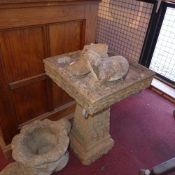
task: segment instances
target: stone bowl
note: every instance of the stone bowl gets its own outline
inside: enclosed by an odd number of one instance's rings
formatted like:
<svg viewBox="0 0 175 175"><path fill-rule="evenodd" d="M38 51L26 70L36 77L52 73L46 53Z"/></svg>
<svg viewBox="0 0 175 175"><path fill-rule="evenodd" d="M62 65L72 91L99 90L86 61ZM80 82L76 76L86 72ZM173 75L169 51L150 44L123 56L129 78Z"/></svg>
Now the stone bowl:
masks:
<svg viewBox="0 0 175 175"><path fill-rule="evenodd" d="M17 162L22 164L27 167L31 168L36 174L47 175L51 174L52 172L60 170L65 167L69 159L69 155L67 151L69 143L69 139L68 134L70 130L70 123L65 119L60 120L56 122L45 119L47 120L40 121L36 121L29 125L23 127L18 135L13 138L12 143L12 156Z"/></svg>

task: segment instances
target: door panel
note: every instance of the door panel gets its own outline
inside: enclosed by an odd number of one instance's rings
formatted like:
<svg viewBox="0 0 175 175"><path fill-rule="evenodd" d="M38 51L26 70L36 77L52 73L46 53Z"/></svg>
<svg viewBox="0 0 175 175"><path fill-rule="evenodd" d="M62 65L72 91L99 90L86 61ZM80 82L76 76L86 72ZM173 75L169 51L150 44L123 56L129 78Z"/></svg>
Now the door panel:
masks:
<svg viewBox="0 0 175 175"><path fill-rule="evenodd" d="M61 54L78 50L82 48L83 41L82 37L83 29L83 21L69 21L71 22L58 23L49 25L49 29L50 47L50 55L53 56ZM56 85L53 82L53 102L54 108L67 103L68 102L72 101L72 99L67 93L62 90Z"/></svg>
<svg viewBox="0 0 175 175"><path fill-rule="evenodd" d="M41 27L34 27L32 28L10 30L4 31L0 33L0 38L1 52L4 66L5 72L8 72L7 77L8 75L8 82L16 81L19 80L33 76L44 72L44 68L43 66L42 59L45 57L43 39L43 32Z"/></svg>
<svg viewBox="0 0 175 175"><path fill-rule="evenodd" d="M17 123L18 125L46 112L47 108L47 99L46 86L46 82L42 80L42 81L33 82L29 79L34 76L39 75L44 72L44 68L42 60L45 58L43 30L42 27L34 27L30 28L24 28L4 31L0 32L1 59L3 66L4 72L6 76L9 88L11 84L16 84L17 88L13 89L13 88L9 89L11 92L12 101L11 102L13 106L16 113ZM25 81L24 85L20 85L21 81Z"/></svg>
<svg viewBox="0 0 175 175"><path fill-rule="evenodd" d="M82 29L82 21L69 21L71 22L58 23L54 23L56 24L49 25L49 29L50 45L50 52L51 56L52 56L65 53L68 52L75 51L81 48L81 32L83 32Z"/></svg>
<svg viewBox="0 0 175 175"><path fill-rule="evenodd" d="M43 26L43 27L38 26L34 27L22 28L12 30L8 30L0 32L1 60L6 77L12 99L11 103L16 113L17 125L19 125L38 116L47 112L65 104L73 100L71 97L51 81L47 81L39 78L44 71L43 60L45 57L50 56L61 54L67 52L75 51L81 48L82 42L82 38L81 38L83 30L82 25L82 21L72 21L70 22L58 23L47 25L49 26L49 30ZM48 90L48 82L52 84ZM47 107L51 104L47 104L52 102L53 106L51 107ZM52 93L47 92L52 90ZM37 78L32 77L38 77L38 81ZM47 52L50 50L50 53Z"/></svg>
<svg viewBox="0 0 175 175"><path fill-rule="evenodd" d="M47 93L46 79L45 81L41 81L29 84L29 85L15 89L13 91L13 98L15 110L16 112L18 125L23 123L36 117L46 112L47 112L47 96L46 91Z"/></svg>

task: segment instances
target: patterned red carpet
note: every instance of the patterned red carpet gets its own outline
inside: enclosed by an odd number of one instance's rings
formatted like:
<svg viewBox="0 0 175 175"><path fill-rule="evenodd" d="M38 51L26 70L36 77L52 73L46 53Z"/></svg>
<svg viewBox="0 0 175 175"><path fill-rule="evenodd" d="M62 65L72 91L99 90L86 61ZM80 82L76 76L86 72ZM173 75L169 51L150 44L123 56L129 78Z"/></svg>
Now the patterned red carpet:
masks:
<svg viewBox="0 0 175 175"><path fill-rule="evenodd" d="M66 168L57 174L62 175L130 175L137 175L140 168L149 168L170 158L175 157L175 120L173 117L173 110L175 109L175 105L165 99L164 99L150 90L146 90L141 93L130 97L117 104L113 105L111 109L111 133L116 143L112 150L106 155L91 165L89 166L83 166L70 150L70 160ZM7 162L0 152L0 170L7 164Z"/></svg>

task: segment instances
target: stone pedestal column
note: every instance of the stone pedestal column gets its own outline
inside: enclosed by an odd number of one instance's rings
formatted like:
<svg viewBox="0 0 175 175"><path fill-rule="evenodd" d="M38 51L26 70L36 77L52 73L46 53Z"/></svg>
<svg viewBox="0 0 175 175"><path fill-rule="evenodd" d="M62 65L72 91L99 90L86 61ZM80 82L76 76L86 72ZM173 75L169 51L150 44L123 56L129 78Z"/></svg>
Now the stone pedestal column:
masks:
<svg viewBox="0 0 175 175"><path fill-rule="evenodd" d="M114 142L110 135L109 131L110 129L110 109L108 109L93 115L89 115L86 119L83 115L83 108L79 105L77 104L73 123L73 127L71 131L71 147L76 154L84 165L88 165L92 163L92 162L96 160L104 154L108 153L108 152L112 147L114 144Z"/></svg>

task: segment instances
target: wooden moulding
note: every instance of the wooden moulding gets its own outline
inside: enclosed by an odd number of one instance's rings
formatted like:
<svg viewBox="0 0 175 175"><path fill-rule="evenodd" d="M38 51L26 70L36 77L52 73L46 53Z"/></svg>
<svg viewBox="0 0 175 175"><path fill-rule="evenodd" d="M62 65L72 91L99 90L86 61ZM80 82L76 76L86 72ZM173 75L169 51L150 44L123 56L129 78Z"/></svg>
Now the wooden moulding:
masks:
<svg viewBox="0 0 175 175"><path fill-rule="evenodd" d="M108 109L104 111L94 115L89 115L88 118L84 118L82 115L83 108L79 105L78 104L76 105L75 116L73 122L73 124L70 135L70 141L71 147L80 160L84 165L89 165L99 158L105 154L107 154L112 148L114 144L114 140L111 138L110 131L110 109Z"/></svg>
<svg viewBox="0 0 175 175"><path fill-rule="evenodd" d="M164 98L175 104L175 98L174 98L167 94L155 87L151 85L150 89L152 90Z"/></svg>
<svg viewBox="0 0 175 175"><path fill-rule="evenodd" d="M20 3L24 3L39 2L74 2L89 1L101 1L99 0L1 0L0 3L1 4L11 4Z"/></svg>
<svg viewBox="0 0 175 175"><path fill-rule="evenodd" d="M98 2L102 0L1 0L0 3L0 8L9 7L22 7L27 6L25 7L34 6L40 6L45 5L49 6L54 5L62 5L75 3L79 3L83 2L81 3Z"/></svg>

